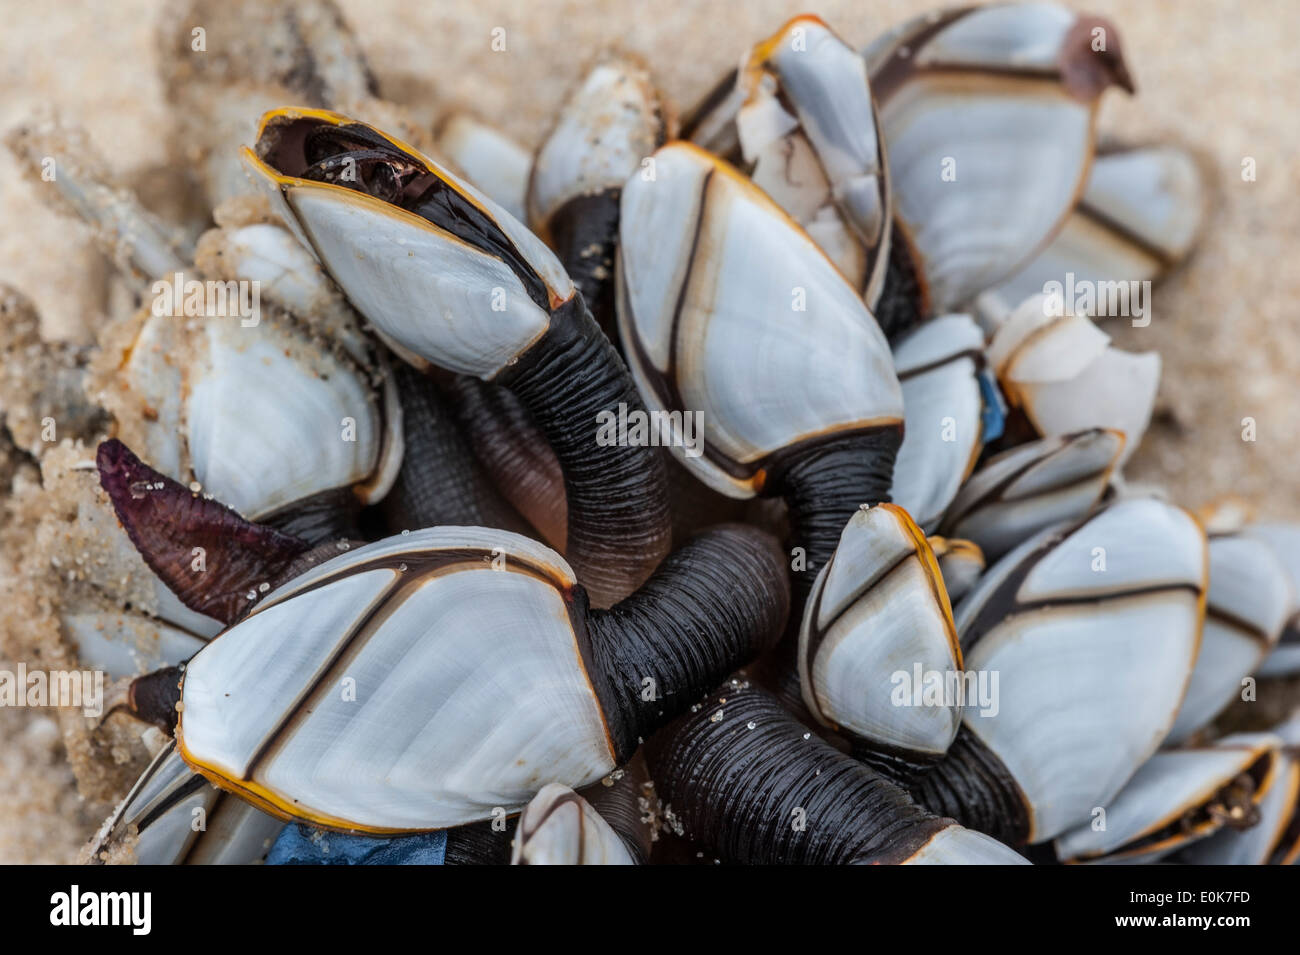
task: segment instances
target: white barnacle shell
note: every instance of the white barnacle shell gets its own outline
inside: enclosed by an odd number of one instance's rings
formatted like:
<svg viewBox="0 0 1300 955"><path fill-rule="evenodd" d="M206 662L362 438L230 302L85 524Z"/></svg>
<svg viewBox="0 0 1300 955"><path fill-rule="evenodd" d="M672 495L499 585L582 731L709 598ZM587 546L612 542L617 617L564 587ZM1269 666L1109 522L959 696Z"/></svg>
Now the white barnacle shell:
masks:
<svg viewBox="0 0 1300 955"><path fill-rule="evenodd" d="M879 107L897 216L920 256L933 308L941 313L960 306L977 293L1007 278L1033 257L1058 229L1085 183L1093 153L1094 121L1099 94L1111 81L1129 87L1116 31L1104 22L1082 18L1062 7L1046 3L1010 3L960 9L938 16L920 17L874 42L864 53ZM1096 28L1104 31L1105 47L1099 52L1092 45Z"/></svg>
<svg viewBox="0 0 1300 955"><path fill-rule="evenodd" d="M843 531L836 552L818 576L807 603L799 636L798 666L804 703L821 723L894 751L932 759L946 752L960 726L962 706L947 698L935 701L923 697L924 683L937 673L941 686L947 686L952 675L959 675L963 666L949 603L937 563L924 536L904 510L891 503L856 512Z"/></svg>
<svg viewBox="0 0 1300 955"><path fill-rule="evenodd" d="M531 298L521 278L500 258L451 234L427 219L375 197L335 184L300 178L277 167L305 169L305 160L293 152L298 124L335 126L364 125L324 110L282 109L264 115L259 132L259 153L246 147L242 153L251 176L266 189L274 210L314 254L356 308L381 335L401 349L453 371L489 378L516 358L548 329L549 312ZM532 233L496 203L406 143L371 129L464 199L528 265L553 307L571 297L574 287L553 253Z"/></svg>
<svg viewBox="0 0 1300 955"><path fill-rule="evenodd" d="M982 444L982 402L978 374L983 362L983 335L968 315L948 315L923 323L894 346L894 364L902 390L905 413L904 437L895 465L891 498L909 512L921 528L932 532L974 465Z"/></svg>
<svg viewBox="0 0 1300 955"><path fill-rule="evenodd" d="M725 164L687 143L672 143L655 153L655 178L632 177L622 190L618 304L620 333L634 379L651 413L696 412L703 417L704 453L688 456L675 440L672 450L703 482L731 497L749 497L760 491L772 457L794 444L833 434L899 424L903 414L902 399L887 342L864 302L814 243L771 199Z"/></svg>
<svg viewBox="0 0 1300 955"><path fill-rule="evenodd" d="M1288 615L1280 640L1258 670L1258 675L1262 677L1288 676L1300 672L1300 526L1282 522L1251 523L1241 530L1243 534L1265 542L1283 564L1291 584L1292 594Z"/></svg>
<svg viewBox="0 0 1300 955"><path fill-rule="evenodd" d="M1042 529L1064 521L1083 518L1101 499L1125 440L1123 435L1115 430L1091 429L1073 434L1056 436L1028 442L989 458L962 487L952 501L940 525L941 534L973 540L989 559L996 559Z"/></svg>
<svg viewBox="0 0 1300 955"><path fill-rule="evenodd" d="M1205 533L1187 512L1156 500L1136 498L1115 503L1070 530L1050 529L1023 543L991 568L957 608L955 618L967 669L998 674L998 694L991 712L967 705L964 724L1007 766L1030 808L1031 843L1053 838L1108 802L1157 748L1173 724L1199 649L1207 576Z"/></svg>
<svg viewBox="0 0 1300 955"><path fill-rule="evenodd" d="M456 112L442 121L437 140L437 153L448 160L456 172L492 199L519 221L526 219L526 198L533 160L529 152L501 131L465 112Z"/></svg>
<svg viewBox="0 0 1300 955"><path fill-rule="evenodd" d="M285 822L262 812L247 802L218 789L193 772L177 752L174 742L170 742L159 752L96 836L91 848L92 860L127 836L130 826L136 827L135 861L143 865L218 864L246 865L261 862ZM195 826L200 811L203 827Z"/></svg>
<svg viewBox="0 0 1300 955"><path fill-rule="evenodd" d="M273 592L251 614L199 653L185 669L178 745L187 762L215 782L277 813L331 827L381 832L437 829L489 818L496 809L520 810L547 779L582 787L605 776L616 767L612 745L584 655L585 631L570 597L576 580L564 560L543 545L511 533L483 528L432 528L359 547L311 570Z"/></svg>
<svg viewBox="0 0 1300 955"><path fill-rule="evenodd" d="M1277 758L1280 740L1271 734L1252 733L1231 735L1204 747L1161 750L1145 763L1119 793L1105 803L1105 828L1094 828L1091 819L1063 833L1054 844L1062 861L1117 863L1151 862L1217 831L1225 824L1220 815L1206 810L1220 792L1244 774L1250 776L1252 788L1241 797L1257 804L1278 783Z"/></svg>
<svg viewBox="0 0 1300 955"><path fill-rule="evenodd" d="M520 815L512 852L512 865L634 865L635 861L617 833L583 797L564 784L552 783L544 786L528 804Z"/></svg>
<svg viewBox="0 0 1300 955"><path fill-rule="evenodd" d="M1058 313L1047 295L1039 295L1024 301L996 332L986 352L1009 403L1022 409L1037 431L1044 436L1066 434L1100 426L1122 432L1126 440L1118 463L1121 467L1140 442L1150 421L1159 382L1162 359L1156 352L1130 353L1110 346L1110 338L1084 315Z"/></svg>
<svg viewBox="0 0 1300 955"><path fill-rule="evenodd" d="M634 174L662 141L664 124L659 96L644 65L625 55L606 55L588 72L575 92L566 100L555 126L539 150L533 165L527 196L528 223L543 236L552 217L569 200L621 188L628 177Z"/></svg>
<svg viewBox="0 0 1300 955"><path fill-rule="evenodd" d="M1126 148L1097 156L1085 189L1073 211L1049 245L1022 270L986 294L1007 314L1028 297L1043 291L1047 282L1065 283L1072 274L1074 284L1157 280L1189 254L1204 224L1208 203L1207 190L1195 160L1187 152L1172 145Z"/></svg>
<svg viewBox="0 0 1300 955"><path fill-rule="evenodd" d="M1267 544L1258 539L1240 535L1212 536L1209 543L1210 577L1205 625L1198 659L1181 708L1168 740L1171 745L1181 743L1221 712L1241 692L1242 679L1254 672L1276 643L1290 611L1292 589L1286 571Z"/></svg>
<svg viewBox="0 0 1300 955"><path fill-rule="evenodd" d="M258 519L321 491L355 486L377 499L391 482L394 459L400 462L400 411L390 394L385 402L372 386L370 370L346 352L297 324L289 315L266 310L254 326L235 316L199 317L196 331L181 328L187 318L152 314L145 317L117 377L151 411L140 424L145 439L141 452L159 471L198 485L250 519Z"/></svg>
<svg viewBox="0 0 1300 955"><path fill-rule="evenodd" d="M1292 865L1300 861L1300 828L1297 824L1297 815L1300 811L1300 729L1300 715L1294 715L1270 731L1282 742L1276 753L1275 780L1257 800L1258 824L1245 829L1223 828L1186 849L1179 859L1188 863L1207 865L1273 864Z"/></svg>

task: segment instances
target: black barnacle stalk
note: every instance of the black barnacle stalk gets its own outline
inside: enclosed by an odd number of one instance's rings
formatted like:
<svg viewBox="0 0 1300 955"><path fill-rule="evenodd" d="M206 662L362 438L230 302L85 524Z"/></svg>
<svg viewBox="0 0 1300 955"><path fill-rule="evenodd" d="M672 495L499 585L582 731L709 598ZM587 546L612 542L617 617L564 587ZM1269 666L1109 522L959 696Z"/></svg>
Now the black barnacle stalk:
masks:
<svg viewBox="0 0 1300 955"><path fill-rule="evenodd" d="M630 366L646 403L663 422L664 438L677 458L708 486L732 497L779 496L788 504L794 603L791 623L796 626L817 573L833 552L846 521L862 505L888 501L895 459L902 437L902 397L886 339L857 292L803 231L768 197L730 167L687 143L672 143L654 154L656 179L632 178L623 189L618 303L620 331ZM688 423L695 423L696 445L687 444Z"/></svg>
<svg viewBox="0 0 1300 955"><path fill-rule="evenodd" d="M390 532L440 525L461 524L486 526L519 532L527 531L527 523L497 491L497 487L461 432L457 417L429 378L408 365L398 364L392 369L403 410L403 461L392 487L380 505Z"/></svg>
<svg viewBox="0 0 1300 955"><path fill-rule="evenodd" d="M686 835L717 853L723 861L744 864L894 864L936 862L1020 863L1025 861L1007 848L920 808L898 787L812 734L769 694L755 686L736 684L725 687L654 740L648 752L652 776L667 810Z"/></svg>
<svg viewBox="0 0 1300 955"><path fill-rule="evenodd" d="M597 441L601 417L641 407L635 387L611 344L600 332L568 275L541 241L495 204L400 142L336 114L282 109L264 117L256 149L244 155L257 180L266 185L283 218L294 227L351 301L402 356L501 385L513 391L554 450L564 476L568 515L565 550L597 605L609 605L637 588L669 548L669 517L662 463L653 448Z"/></svg>

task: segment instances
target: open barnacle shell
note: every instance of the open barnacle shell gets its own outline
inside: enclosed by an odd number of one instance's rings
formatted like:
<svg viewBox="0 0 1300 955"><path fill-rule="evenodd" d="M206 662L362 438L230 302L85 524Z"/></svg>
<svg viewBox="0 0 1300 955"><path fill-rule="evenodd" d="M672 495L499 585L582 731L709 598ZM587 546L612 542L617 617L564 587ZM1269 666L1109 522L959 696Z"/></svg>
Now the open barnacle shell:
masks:
<svg viewBox="0 0 1300 955"><path fill-rule="evenodd" d="M773 475L800 447L851 434L899 427L903 414L902 399L886 340L865 305L812 240L768 197L726 164L687 143L672 143L655 153L655 179L632 178L623 189L619 276L619 328L631 370L645 400L653 411L666 413L676 432L682 412L698 411L706 429L701 455L687 455L680 439L671 443L674 454L708 486L741 499L763 491Z"/></svg>
<svg viewBox="0 0 1300 955"><path fill-rule="evenodd" d="M1225 826L1210 836L1190 846L1178 857L1178 861L1207 865L1250 864L1293 865L1300 861L1300 715L1294 715L1271 730L1281 743L1276 752L1273 784L1257 794L1253 800L1259 822L1248 828Z"/></svg>
<svg viewBox="0 0 1300 955"><path fill-rule="evenodd" d="M933 531L973 468L983 444L982 399L978 376L983 366L983 334L968 315L947 315L922 324L894 344L894 363L902 391L905 414L904 438L895 463L891 498L905 509L925 531Z"/></svg>
<svg viewBox="0 0 1300 955"><path fill-rule="evenodd" d="M1291 585L1292 595L1288 614L1281 635L1274 648L1260 667L1257 675L1263 677L1289 676L1300 672L1300 525L1278 522L1249 523L1242 530L1242 534L1265 542L1284 566Z"/></svg>
<svg viewBox="0 0 1300 955"><path fill-rule="evenodd" d="M877 129L877 116L863 60L818 17L802 14L750 50L740 66L707 97L690 120L686 138L748 169L752 180L807 231L873 308L880 295L889 259L891 203L884 146Z"/></svg>
<svg viewBox="0 0 1300 955"><path fill-rule="evenodd" d="M1046 527L1085 516L1103 497L1124 442L1124 436L1116 431L1099 428L1032 441L988 458L955 495L938 528L943 535L969 539L978 545L988 559L994 560Z"/></svg>
<svg viewBox="0 0 1300 955"><path fill-rule="evenodd" d="M1161 360L1156 352L1129 353L1110 346L1110 338L1084 315L1056 312L1047 295L1038 295L1023 302L997 330L987 350L988 361L996 373L1009 404L1022 410L1038 433L1047 437L1099 427L1120 431L1126 440L1117 465L1121 466L1139 445L1152 416L1160 376Z"/></svg>
<svg viewBox="0 0 1300 955"><path fill-rule="evenodd" d="M967 670L999 674L995 707L966 706L962 728L947 758L912 782L912 792L926 807L1014 843L1048 840L1087 819L1093 807L1106 805L1168 734L1180 705L1199 649L1208 573L1205 534L1190 514L1154 499L1121 500L1073 526L1047 529L995 563L957 608L955 618Z"/></svg>
<svg viewBox="0 0 1300 955"><path fill-rule="evenodd" d="M465 112L454 112L440 121L436 137L437 154L445 158L457 174L472 184L520 221L526 220L526 200L533 159L529 152L498 129Z"/></svg>
<svg viewBox="0 0 1300 955"><path fill-rule="evenodd" d="M1167 741L1172 745L1181 743L1206 724L1242 692L1242 679L1254 673L1276 643L1290 611L1291 587L1285 569L1265 542L1243 535L1210 536L1209 545L1210 564L1206 619L1199 655L1180 711Z"/></svg>
<svg viewBox="0 0 1300 955"><path fill-rule="evenodd" d="M1124 147L1108 152L1098 151L1086 187L1075 208L1051 243L1020 272L981 295L981 308L1006 315L1028 297L1042 292L1048 282L1066 283L1069 274L1078 288L1081 282L1158 281L1187 257L1202 232L1209 205L1206 184L1196 159L1179 147L1167 145Z"/></svg>
<svg viewBox="0 0 1300 955"><path fill-rule="evenodd" d="M908 691L900 704L900 675L911 682L915 670L925 674L960 674L963 660L939 566L922 532L903 509L891 503L856 512L844 530L834 556L820 572L806 607L799 637L798 668L804 704L818 721L888 754L917 764L932 761L943 756L959 729L962 709L958 704L913 705L913 693Z"/></svg>
<svg viewBox="0 0 1300 955"><path fill-rule="evenodd" d="M491 200L407 144L342 115L324 110L285 108L263 115L255 149L245 147L242 153L255 181L264 186L275 210L382 336L402 349L454 371L488 378L501 371L546 332L551 311L572 297L573 285L554 256L536 237ZM415 321L433 308L445 317L440 321Z"/></svg>
<svg viewBox="0 0 1300 955"><path fill-rule="evenodd" d="M897 224L913 248L935 312L957 309L977 293L1006 279L1032 258L1060 227L1085 184L1093 156L1095 115L1100 95L1110 84L1133 90L1116 29L1107 22L1046 3L1012 3L962 8L920 17L879 38L865 52L888 157Z"/></svg>
<svg viewBox="0 0 1300 955"><path fill-rule="evenodd" d="M563 784L551 783L543 787L524 809L520 816L512 853L512 865L632 865L636 863L620 836L582 796Z"/></svg>
<svg viewBox="0 0 1300 955"><path fill-rule="evenodd" d="M264 116L256 147L243 152L255 180L267 187L274 206L360 312L401 355L501 384L513 391L553 448L564 475L568 522L566 551L598 606L608 606L635 590L668 550L670 525L662 462L656 449L638 443L592 440L605 417L639 409L635 386L553 253L525 227L489 199L401 141L333 112L285 109Z"/></svg>
<svg viewBox="0 0 1300 955"><path fill-rule="evenodd" d="M649 743L647 754L656 789L685 835L717 853L723 862L746 864L1027 864L1024 858L994 839L928 813L909 800L904 792L868 767L843 754L803 727L773 696L758 688L732 681Z"/></svg>
<svg viewBox="0 0 1300 955"><path fill-rule="evenodd" d="M1105 803L1105 824L1100 829L1088 821L1056 838L1055 849L1061 861L1076 862L1129 863L1155 861L1223 828L1248 829L1260 821L1260 804L1282 781L1278 774L1278 748L1281 741L1271 734L1230 735L1204 747L1169 749L1156 753L1134 775L1121 791Z"/></svg>

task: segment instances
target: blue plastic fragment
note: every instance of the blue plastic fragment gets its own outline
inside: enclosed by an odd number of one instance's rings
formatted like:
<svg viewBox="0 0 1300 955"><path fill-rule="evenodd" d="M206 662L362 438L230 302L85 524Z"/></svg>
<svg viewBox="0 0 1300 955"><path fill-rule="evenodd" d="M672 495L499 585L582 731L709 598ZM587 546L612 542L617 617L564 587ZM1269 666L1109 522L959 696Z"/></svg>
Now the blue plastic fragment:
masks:
<svg viewBox="0 0 1300 955"><path fill-rule="evenodd" d="M978 376L982 400L981 420L984 444L988 444L1000 438L1004 432L1007 407L992 373L987 369L982 369Z"/></svg>
<svg viewBox="0 0 1300 955"><path fill-rule="evenodd" d="M441 831L400 836L375 836L342 834L300 824L286 825L271 848L266 861L267 865L443 865L446 846L446 831Z"/></svg>

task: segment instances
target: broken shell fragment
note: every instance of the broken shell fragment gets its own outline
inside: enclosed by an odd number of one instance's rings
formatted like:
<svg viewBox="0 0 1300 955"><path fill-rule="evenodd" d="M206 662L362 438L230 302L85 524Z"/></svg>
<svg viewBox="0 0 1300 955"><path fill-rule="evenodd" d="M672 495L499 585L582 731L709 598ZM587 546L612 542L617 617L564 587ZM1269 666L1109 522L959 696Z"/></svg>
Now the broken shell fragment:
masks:
<svg viewBox="0 0 1300 955"><path fill-rule="evenodd" d="M803 14L751 49L738 69L709 94L689 122L686 138L749 170L750 179L806 230L873 308L880 296L889 259L891 201L883 144L864 62L817 17Z"/></svg>
<svg viewBox="0 0 1300 955"><path fill-rule="evenodd" d="M1009 404L1023 411L1037 432L1043 436L1062 435L1097 427L1120 431L1126 439L1118 461L1120 468L1140 443L1152 416L1160 376L1161 360L1157 352L1129 353L1110 346L1110 338L1085 316L1055 312L1047 296L1038 295L1022 303L995 334L986 352Z"/></svg>

